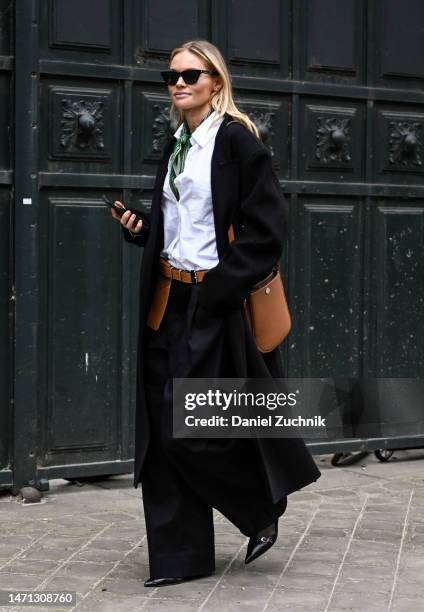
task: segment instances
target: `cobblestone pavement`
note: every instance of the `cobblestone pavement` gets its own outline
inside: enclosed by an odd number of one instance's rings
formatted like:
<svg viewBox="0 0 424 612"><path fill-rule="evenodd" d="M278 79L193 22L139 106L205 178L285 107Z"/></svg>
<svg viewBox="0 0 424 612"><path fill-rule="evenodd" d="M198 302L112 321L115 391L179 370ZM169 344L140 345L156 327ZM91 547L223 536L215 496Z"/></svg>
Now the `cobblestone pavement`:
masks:
<svg viewBox="0 0 424 612"><path fill-rule="evenodd" d="M79 486L63 480L53 480L40 503L24 504L7 492L0 492L0 589L64 589L77 591L77 605L73 608L13 607L0 610L75 610L91 612L150 611L169 610L173 612L250 610L255 611L364 611L423 612L424 591L424 450L396 451L389 463L380 463L372 453L356 465L340 468L331 466L329 455L315 457L323 475L317 483L289 496L288 509L279 522L279 538L268 553L246 566L244 560L247 539L219 513L215 511L216 553L216 574L178 585L153 589L144 587L143 582L148 576L148 559L140 489L133 489L131 474Z"/></svg>

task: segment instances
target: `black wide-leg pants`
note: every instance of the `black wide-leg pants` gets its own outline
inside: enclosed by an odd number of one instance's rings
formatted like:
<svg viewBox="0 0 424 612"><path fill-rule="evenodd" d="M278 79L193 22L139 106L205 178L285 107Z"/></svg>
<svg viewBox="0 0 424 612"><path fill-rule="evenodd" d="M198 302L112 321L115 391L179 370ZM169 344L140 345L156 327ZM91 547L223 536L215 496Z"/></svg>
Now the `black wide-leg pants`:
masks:
<svg viewBox="0 0 424 612"><path fill-rule="evenodd" d="M266 495L253 441L247 438L237 439L172 439L172 378L177 377L235 377L231 349L225 329L225 319L212 315L197 325L195 316L199 286L172 280L170 293L164 317L157 332L147 326L144 348L144 374L145 394L151 429L150 440L141 474L142 493L145 516L151 578L185 576L213 572L215 568L213 513L214 507L227 518L246 536L251 536L272 523L286 511L287 497L275 505Z"/></svg>

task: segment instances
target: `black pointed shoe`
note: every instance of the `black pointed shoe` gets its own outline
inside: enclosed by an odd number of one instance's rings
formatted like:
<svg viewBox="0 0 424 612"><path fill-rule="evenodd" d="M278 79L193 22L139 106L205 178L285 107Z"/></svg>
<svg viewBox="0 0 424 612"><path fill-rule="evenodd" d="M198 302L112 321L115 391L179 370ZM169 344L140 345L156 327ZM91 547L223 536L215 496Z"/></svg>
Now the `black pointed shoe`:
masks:
<svg viewBox="0 0 424 612"><path fill-rule="evenodd" d="M208 573L206 574L200 574L192 575L184 577L168 577L158 578L154 579L150 578L144 582L144 587L155 587L166 586L170 585L177 584L187 581L211 575Z"/></svg>
<svg viewBox="0 0 424 612"><path fill-rule="evenodd" d="M184 581L184 578L180 577L166 577L162 578L158 578L154 579L150 578L144 582L144 586L147 587L156 587L177 584Z"/></svg>
<svg viewBox="0 0 424 612"><path fill-rule="evenodd" d="M245 564L247 564L254 560L267 551L275 542L278 536L278 518L274 523L262 530L261 530L254 536L249 539L245 560Z"/></svg>

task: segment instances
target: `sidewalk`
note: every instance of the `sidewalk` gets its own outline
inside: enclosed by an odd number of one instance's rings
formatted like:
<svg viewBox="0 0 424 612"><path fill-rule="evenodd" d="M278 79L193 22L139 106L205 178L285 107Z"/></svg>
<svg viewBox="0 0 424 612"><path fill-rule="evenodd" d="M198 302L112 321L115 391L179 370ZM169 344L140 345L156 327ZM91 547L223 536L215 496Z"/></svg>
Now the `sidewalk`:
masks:
<svg viewBox="0 0 424 612"><path fill-rule="evenodd" d="M0 492L0 589L74 590L78 592L76 608L13 607L0 610L75 610L89 612L152 611L167 610L172 612L249 610L254 611L369 611L418 612L423 610L424 588L424 450L395 451L396 458L381 464L372 453L355 466L341 468L331 467L329 455L315 457L323 475L316 483L290 496L287 511L279 521L279 537L275 545L263 556L246 566L244 560L247 539L219 513L215 511L216 555L216 575L195 581L155 589L145 588L142 583L148 576L148 560L140 489L133 489L131 474L79 486L63 480L53 480L41 503L24 505L6 492Z"/></svg>

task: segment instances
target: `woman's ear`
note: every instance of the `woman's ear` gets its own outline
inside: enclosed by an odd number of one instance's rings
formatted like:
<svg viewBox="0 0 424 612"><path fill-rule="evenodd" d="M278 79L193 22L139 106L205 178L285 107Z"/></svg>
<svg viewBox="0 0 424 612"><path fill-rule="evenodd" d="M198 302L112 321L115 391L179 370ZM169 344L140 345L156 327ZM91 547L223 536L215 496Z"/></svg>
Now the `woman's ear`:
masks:
<svg viewBox="0 0 424 612"><path fill-rule="evenodd" d="M215 78L213 92L216 93L221 90L222 86L221 80L219 76L216 80Z"/></svg>

